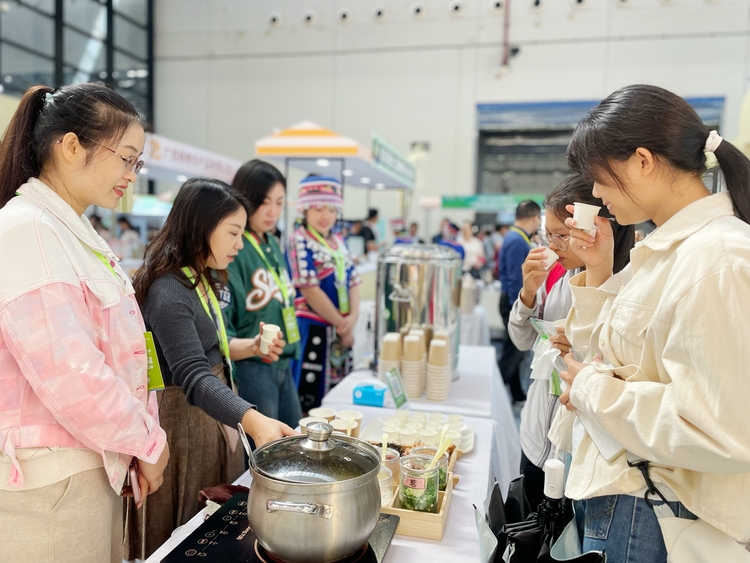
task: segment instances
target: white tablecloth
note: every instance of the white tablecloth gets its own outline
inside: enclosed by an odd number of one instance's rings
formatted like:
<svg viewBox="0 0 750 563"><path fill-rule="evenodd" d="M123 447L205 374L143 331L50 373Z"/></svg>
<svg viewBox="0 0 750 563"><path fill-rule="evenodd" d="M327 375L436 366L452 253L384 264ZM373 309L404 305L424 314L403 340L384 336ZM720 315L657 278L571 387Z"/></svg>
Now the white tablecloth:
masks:
<svg viewBox="0 0 750 563"><path fill-rule="evenodd" d="M439 541L399 536L395 536L385 556L384 563L412 563L416 561L425 561L431 563L444 563L471 562L479 560L478 539L472 505L480 506L488 491L490 458L490 451L495 423L491 420L466 417L464 422L474 428L476 433L474 450L460 459L455 466L455 474L460 476L460 483L455 487L443 540ZM204 521L204 514L201 512L173 533L172 537L148 559L146 563L157 563ZM365 425L371 418L378 416L386 416L394 411L390 409L379 409L368 407L362 407ZM235 483L249 487L252 480L247 471ZM348 406L344 404L339 407L344 408Z"/></svg>
<svg viewBox="0 0 750 563"><path fill-rule="evenodd" d="M424 397L409 402L413 410L459 413L469 417L490 418L496 423L493 439L491 462L491 474L499 483L504 495L510 481L519 474L521 452L519 435L508 394L497 367L495 347L489 346L461 346L459 352L459 380L453 383L448 401L441 403L431 402ZM349 375L323 398L323 406L344 405L353 405L353 389L358 383L375 379L371 371L358 371ZM362 410L359 405L352 407Z"/></svg>
<svg viewBox="0 0 750 563"><path fill-rule="evenodd" d="M459 339L460 345L483 346L490 346L490 335L485 307L478 303L471 314L462 314Z"/></svg>

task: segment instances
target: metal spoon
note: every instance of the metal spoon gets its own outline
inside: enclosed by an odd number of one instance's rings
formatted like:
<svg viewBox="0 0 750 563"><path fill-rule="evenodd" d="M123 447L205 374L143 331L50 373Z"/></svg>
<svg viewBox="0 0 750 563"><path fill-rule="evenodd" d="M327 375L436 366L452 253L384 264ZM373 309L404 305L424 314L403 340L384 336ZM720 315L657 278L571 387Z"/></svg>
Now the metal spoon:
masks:
<svg viewBox="0 0 750 563"><path fill-rule="evenodd" d="M258 471L250 445L245 431L241 423L238 423L237 425L239 432L240 437L244 448L248 456L250 466L255 472L259 472Z"/></svg>

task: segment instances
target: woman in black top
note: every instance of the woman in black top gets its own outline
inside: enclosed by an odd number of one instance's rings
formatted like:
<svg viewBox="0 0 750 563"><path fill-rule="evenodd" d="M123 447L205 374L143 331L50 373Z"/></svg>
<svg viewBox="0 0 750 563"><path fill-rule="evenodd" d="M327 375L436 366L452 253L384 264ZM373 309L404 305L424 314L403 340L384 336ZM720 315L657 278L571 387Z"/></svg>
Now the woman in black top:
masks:
<svg viewBox="0 0 750 563"><path fill-rule="evenodd" d="M240 195L221 181L193 178L182 186L163 229L147 249L144 264L135 275L134 284L147 329L152 331L166 389L159 392L160 420L172 452L172 460L165 472L161 496L150 496L145 506L146 554L140 553L143 509L131 521L127 531L127 560L149 555L168 539L174 529L188 521L199 509L198 492L204 488L234 481L244 471L244 461L238 443L237 423L241 424L257 445L295 433L290 427L263 415L233 391L225 325L218 302L219 282L226 282L226 268L243 246L243 235L247 221L246 205ZM276 339L267 358L277 360L285 342ZM257 339L249 347L257 354Z"/></svg>

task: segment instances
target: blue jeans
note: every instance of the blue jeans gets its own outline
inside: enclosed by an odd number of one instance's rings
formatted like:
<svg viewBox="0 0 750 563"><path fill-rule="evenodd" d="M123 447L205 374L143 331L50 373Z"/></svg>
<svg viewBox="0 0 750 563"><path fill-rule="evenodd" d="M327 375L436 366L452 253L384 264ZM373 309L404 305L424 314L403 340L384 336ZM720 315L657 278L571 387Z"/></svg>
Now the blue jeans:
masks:
<svg viewBox="0 0 750 563"><path fill-rule="evenodd" d="M585 500L585 527L583 543L583 553L593 550L606 551L608 563L667 563L667 552L657 517L652 508L648 506L643 498L626 495L610 495ZM670 502L669 505L679 518L698 519L679 502ZM653 502L657 505L663 502Z"/></svg>
<svg viewBox="0 0 750 563"><path fill-rule="evenodd" d="M242 398L256 406L258 411L267 416L281 421L294 428L302 417L302 413L298 394L288 362L282 363L284 367L280 368L275 364L267 364L255 361L243 360L235 363L234 374L237 386L238 393Z"/></svg>

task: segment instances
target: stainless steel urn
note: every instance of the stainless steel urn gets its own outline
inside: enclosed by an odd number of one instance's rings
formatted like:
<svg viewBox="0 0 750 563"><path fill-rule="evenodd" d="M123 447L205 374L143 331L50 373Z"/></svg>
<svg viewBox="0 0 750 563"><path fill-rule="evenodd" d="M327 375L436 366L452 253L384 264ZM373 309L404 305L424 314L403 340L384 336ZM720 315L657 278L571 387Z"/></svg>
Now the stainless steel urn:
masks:
<svg viewBox="0 0 750 563"><path fill-rule="evenodd" d="M406 329L425 325L433 330L444 330L448 332L455 379L458 359L462 262L459 254L444 245L396 244L379 258L376 300L375 356L378 357L382 338L386 332L402 332Z"/></svg>

